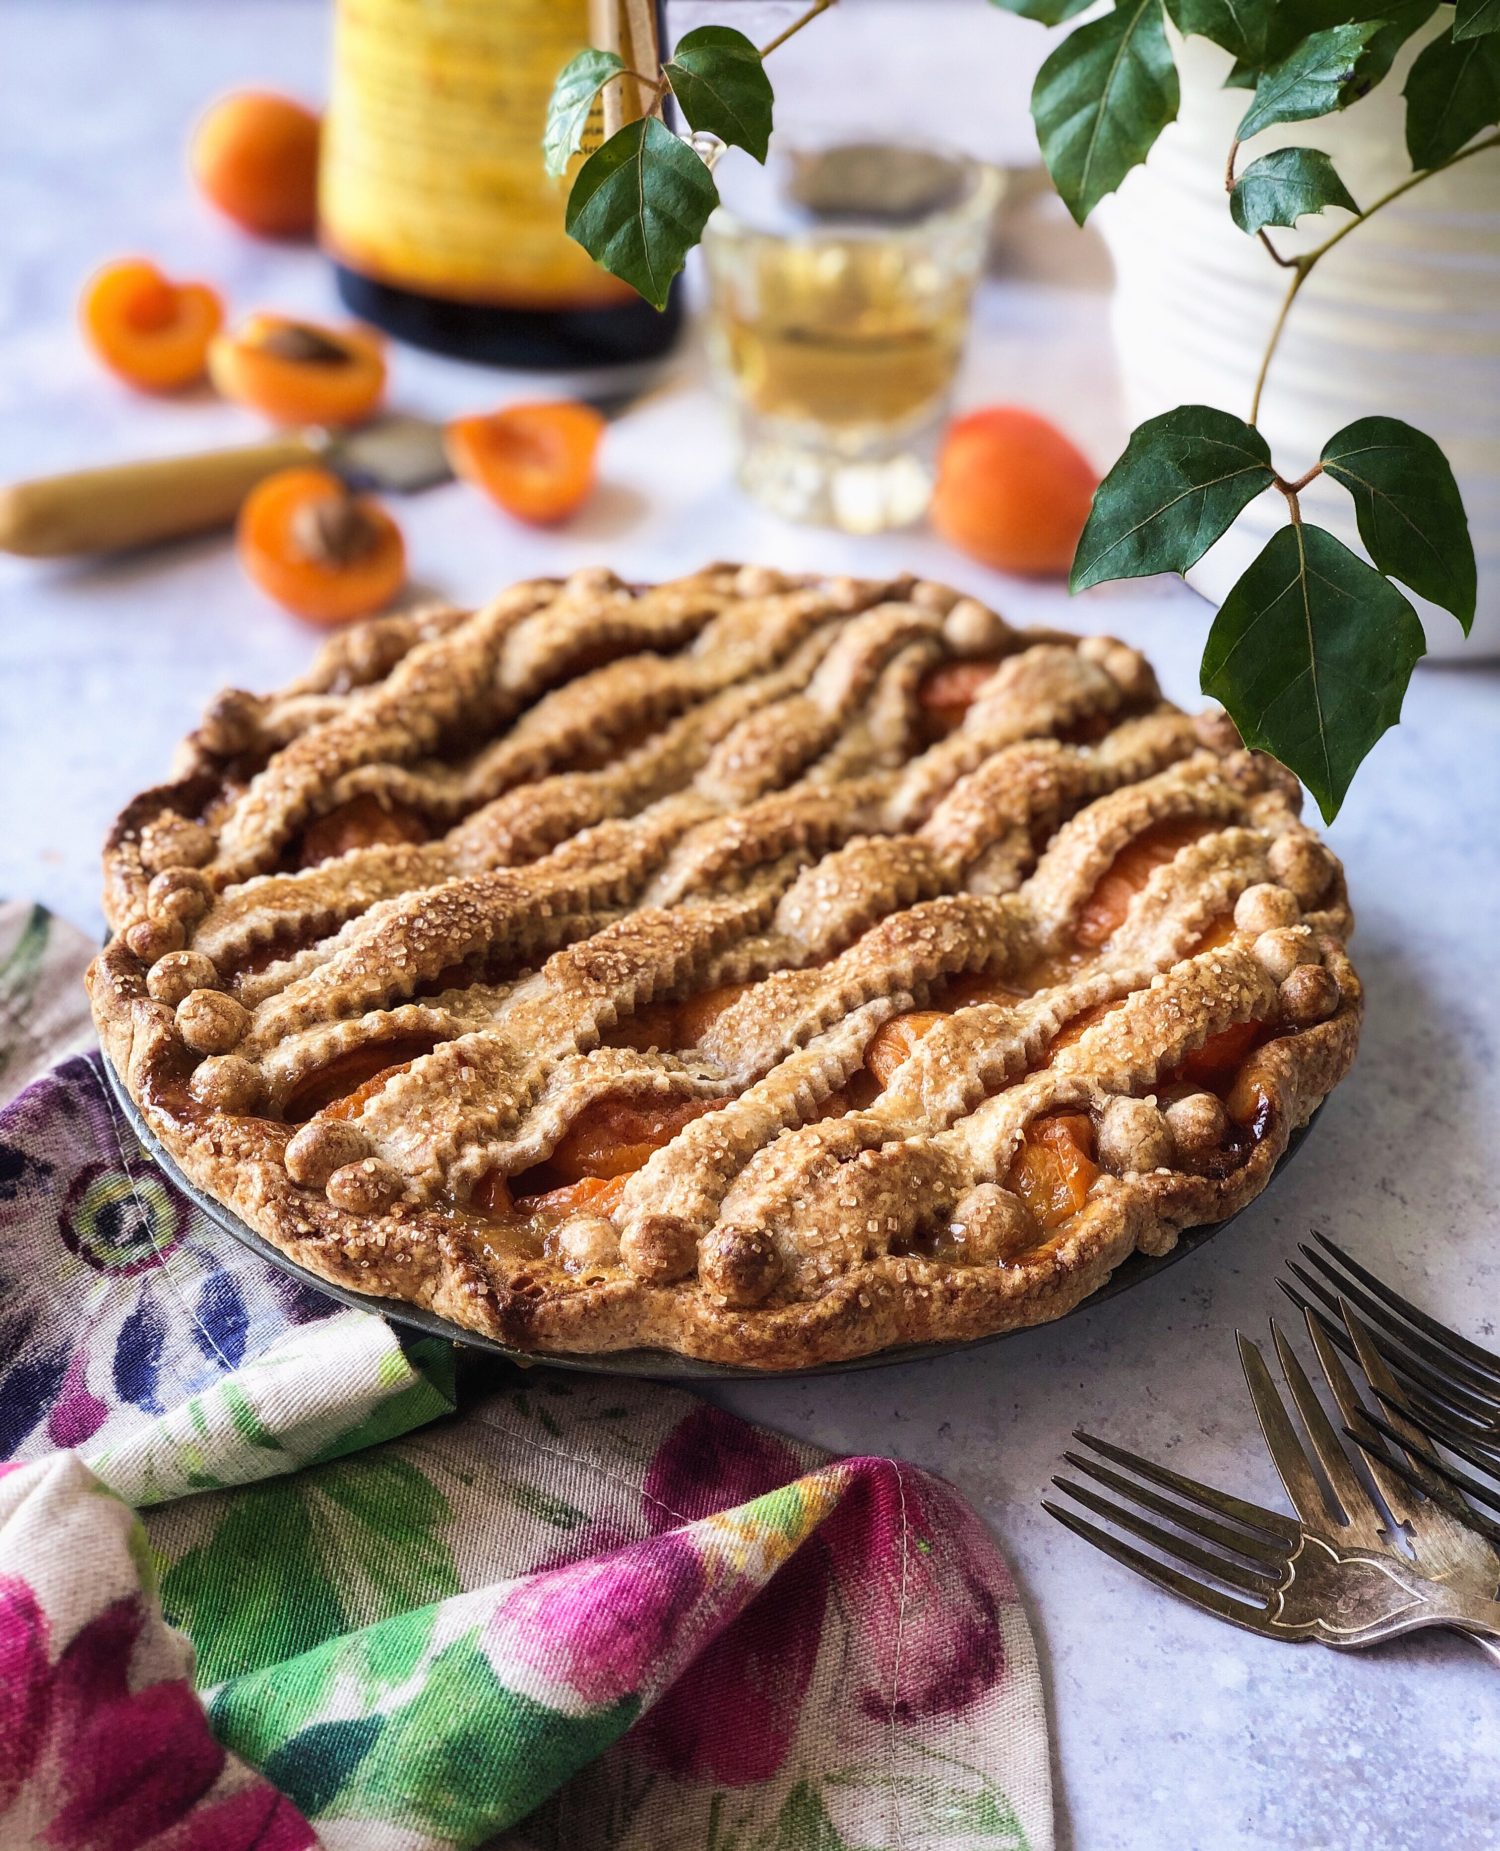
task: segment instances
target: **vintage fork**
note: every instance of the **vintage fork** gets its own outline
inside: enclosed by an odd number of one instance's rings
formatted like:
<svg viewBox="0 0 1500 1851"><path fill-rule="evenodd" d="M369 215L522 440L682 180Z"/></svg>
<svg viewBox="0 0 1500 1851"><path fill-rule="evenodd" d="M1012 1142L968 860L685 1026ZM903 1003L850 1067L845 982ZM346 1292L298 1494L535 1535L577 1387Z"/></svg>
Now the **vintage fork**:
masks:
<svg viewBox="0 0 1500 1851"><path fill-rule="evenodd" d="M1264 1636L1355 1649L1436 1625L1463 1633L1500 1664L1500 1550L1452 1513L1461 1500L1438 1480L1446 1499L1423 1494L1383 1460L1368 1457L1368 1468L1385 1506L1383 1510L1358 1474L1285 1335L1273 1321L1273 1340L1295 1410L1307 1439L1304 1447L1258 1345L1240 1334L1240 1357L1266 1443L1297 1515L1297 1520L1226 1494L1084 1433L1075 1436L1098 1457L1070 1452L1064 1456L1079 1473L1116 1494L1117 1501L1069 1478L1053 1480L1074 1502L1152 1546L1150 1555L1063 1506L1043 1501L1050 1514L1113 1558L1194 1605ZM1320 1318L1308 1314L1308 1328L1324 1375L1347 1423L1369 1418Z"/></svg>
<svg viewBox="0 0 1500 1851"><path fill-rule="evenodd" d="M1473 1508L1480 1504L1500 1513L1500 1489L1456 1467L1434 1450L1433 1442L1492 1479L1500 1479L1500 1358L1414 1306L1321 1234L1316 1248L1301 1246L1307 1266L1289 1265L1302 1290L1281 1281L1285 1293L1319 1324L1330 1340L1358 1361L1385 1413L1363 1411L1347 1430L1368 1456L1499 1544L1500 1526Z"/></svg>

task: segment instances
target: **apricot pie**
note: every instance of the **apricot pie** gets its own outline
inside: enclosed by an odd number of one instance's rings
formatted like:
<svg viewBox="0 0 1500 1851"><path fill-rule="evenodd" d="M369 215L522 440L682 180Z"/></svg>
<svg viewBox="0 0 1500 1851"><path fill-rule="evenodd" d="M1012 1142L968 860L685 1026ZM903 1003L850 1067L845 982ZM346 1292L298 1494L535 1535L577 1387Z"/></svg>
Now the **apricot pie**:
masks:
<svg viewBox="0 0 1500 1851"><path fill-rule="evenodd" d="M1164 701L1144 658L1118 641L1012 628L984 605L932 582L820 580L717 566L659 587L628 586L604 571L519 585L483 609L393 616L338 633L305 679L272 697L225 693L185 744L175 780L128 805L106 847L106 906L115 935L90 972L94 1009L107 1051L154 1131L185 1173L302 1266L337 1284L419 1305L525 1351L596 1352L645 1346L773 1370L853 1357L893 1344L970 1338L1060 1315L1138 1248L1154 1254L1251 1199L1355 1054L1362 993L1344 950L1351 922L1340 866L1298 818L1300 790L1275 763L1244 751L1222 716L1192 719Z"/></svg>

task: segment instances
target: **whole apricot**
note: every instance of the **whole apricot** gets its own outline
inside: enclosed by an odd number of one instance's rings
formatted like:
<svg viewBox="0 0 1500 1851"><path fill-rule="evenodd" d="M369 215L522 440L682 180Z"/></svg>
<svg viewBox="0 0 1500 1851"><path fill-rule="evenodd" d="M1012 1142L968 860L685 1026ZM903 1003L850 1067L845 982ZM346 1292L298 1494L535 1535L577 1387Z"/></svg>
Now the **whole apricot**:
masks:
<svg viewBox="0 0 1500 1851"><path fill-rule="evenodd" d="M1075 445L1048 420L1024 408L1005 406L980 410L954 421L946 432L939 455L937 480L930 511L933 528L955 547L994 569L1024 576L1059 576L1067 574L1099 480L1097 472Z"/></svg>
<svg viewBox="0 0 1500 1851"><path fill-rule="evenodd" d="M310 236L315 228L320 117L291 98L270 92L248 91L226 95L211 106L194 130L189 161L195 181L209 201L243 228L265 237L294 238Z"/></svg>

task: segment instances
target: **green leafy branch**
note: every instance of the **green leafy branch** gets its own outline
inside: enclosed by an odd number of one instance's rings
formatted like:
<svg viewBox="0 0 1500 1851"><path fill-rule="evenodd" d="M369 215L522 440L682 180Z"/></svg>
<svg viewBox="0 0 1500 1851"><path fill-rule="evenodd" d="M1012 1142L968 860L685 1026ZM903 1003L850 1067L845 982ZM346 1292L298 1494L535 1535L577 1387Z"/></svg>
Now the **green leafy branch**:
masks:
<svg viewBox="0 0 1500 1851"><path fill-rule="evenodd" d="M1303 779L1331 820L1362 760L1398 716L1411 673L1426 644L1421 624L1401 585L1452 613L1467 634L1476 609L1475 560L1459 489L1437 444L1396 418L1363 417L1330 438L1317 462L1294 477L1279 470L1257 425L1266 383L1292 307L1314 269L1362 223L1436 173L1499 146L1500 68L1500 0L1115 0L1110 10L1073 28L1042 64L1031 98L1041 152L1059 193L1079 223L1141 163L1178 110L1181 90L1167 27L1212 40L1235 60L1225 85L1250 94L1224 165L1231 219L1290 275L1243 418L1208 406L1184 406L1141 425L1099 488L1072 567L1073 590L1140 574L1190 569L1262 492L1276 491L1286 503L1288 519L1226 596L1204 648L1201 686L1224 704L1249 746L1271 752ZM559 76L544 143L549 170L561 175L583 146L593 108L608 83L632 77L649 100L647 114L617 131L581 164L572 184L566 226L593 256L659 307L718 201L710 158L725 143L765 160L775 101L763 60L835 2L817 0L764 48L725 26L687 33L655 78L629 71L615 53L585 50ZM1404 85L1406 149L1414 171L1362 210L1323 150L1281 147L1238 168L1242 145L1269 129L1342 111L1388 77L1399 50L1438 14L1441 28L1414 60ZM1300 492L1321 475L1351 494L1366 561L1302 515ZM1331 209L1351 216L1316 247L1287 256L1269 233ZM990 0L1042 25L1061 26L1093 0ZM661 120L670 93L694 137L715 138L703 155Z"/></svg>
<svg viewBox="0 0 1500 1851"><path fill-rule="evenodd" d="M648 113L618 129L584 161L572 184L565 221L567 231L606 269L628 282L659 310L666 305L669 288L720 200L708 161L661 120L664 100L670 93L691 132L743 150L764 163L772 127L774 92L763 63L767 56L836 2L816 0L763 48L729 26L705 25L682 36L657 78L630 69L616 52L590 48L579 53L559 74L550 103L543 144L547 172L560 177L585 144L594 107L608 84L629 78L642 88L649 100Z"/></svg>

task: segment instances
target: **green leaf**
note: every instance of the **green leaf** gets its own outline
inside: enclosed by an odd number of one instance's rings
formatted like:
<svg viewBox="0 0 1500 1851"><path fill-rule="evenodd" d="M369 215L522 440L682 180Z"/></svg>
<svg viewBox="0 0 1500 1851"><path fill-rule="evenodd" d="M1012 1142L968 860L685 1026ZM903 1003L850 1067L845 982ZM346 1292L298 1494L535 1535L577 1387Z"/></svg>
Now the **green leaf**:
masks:
<svg viewBox="0 0 1500 1851"><path fill-rule="evenodd" d="M1451 30L1427 46L1417 58L1406 80L1406 144L1415 169L1433 168L1456 153L1480 131L1500 121L1500 37L1493 33L1456 42Z"/></svg>
<svg viewBox="0 0 1500 1851"><path fill-rule="evenodd" d="M1397 722L1410 674L1426 648L1421 624L1407 599L1388 581L1322 528L1294 524L1280 530L1230 591L1211 629L1202 663L1201 688L1226 708L1248 747L1272 753L1308 786L1328 822L1336 815L1357 768L1386 730Z"/></svg>
<svg viewBox="0 0 1500 1851"><path fill-rule="evenodd" d="M1269 449L1259 431L1230 414L1208 406L1188 405L1146 421L1133 432L1125 451L1101 483L1078 545L1069 585L1076 592L1103 581L1165 571L1184 572L1225 532L1242 509L1274 480Z"/></svg>
<svg viewBox="0 0 1500 1851"><path fill-rule="evenodd" d="M1380 29L1377 22L1368 21L1357 24L1336 26L1310 35L1260 77L1253 100L1235 132L1242 141L1275 124L1312 118L1343 108L1355 96L1360 59Z"/></svg>
<svg viewBox="0 0 1500 1851"><path fill-rule="evenodd" d="M1293 227L1300 217L1335 205L1357 214L1359 209L1324 151L1312 148L1288 147L1273 151L1251 163L1237 180L1230 201L1231 216L1242 231L1252 235L1266 226Z"/></svg>
<svg viewBox="0 0 1500 1851"><path fill-rule="evenodd" d="M1354 499L1361 540L1379 570L1452 613L1468 635L1476 605L1476 562L1461 495L1447 459L1435 441L1399 419L1370 416L1352 423L1329 440L1321 455L1325 473L1344 485Z"/></svg>
<svg viewBox="0 0 1500 1851"><path fill-rule="evenodd" d="M1031 105L1044 161L1075 220L1081 224L1099 200L1117 188L1128 172L1145 158L1161 130L1176 117L1179 100L1178 77L1164 29L1162 0L1121 0L1112 13L1075 29L1042 65L1033 89Z"/></svg>
<svg viewBox="0 0 1500 1851"><path fill-rule="evenodd" d="M1258 69L1266 51L1272 8L1255 0L1167 0L1167 9L1174 23L1183 34L1201 36L1229 51L1236 61Z"/></svg>
<svg viewBox="0 0 1500 1851"><path fill-rule="evenodd" d="M626 281L659 310L665 306L671 279L682 269L688 251L700 240L706 222L719 201L709 168L691 148L653 116L626 125L600 147L583 166L574 182L566 212L566 230L608 271Z"/></svg>
<svg viewBox="0 0 1500 1851"><path fill-rule="evenodd" d="M690 31L679 41L663 71L686 121L693 130L714 134L727 144L742 147L762 164L766 158L771 130L774 93L758 49L744 34L726 26L708 25Z"/></svg>
<svg viewBox="0 0 1500 1851"><path fill-rule="evenodd" d="M1457 0L1453 35L1455 40L1462 41L1500 32L1500 0Z"/></svg>
<svg viewBox="0 0 1500 1851"><path fill-rule="evenodd" d="M1364 96L1388 75L1397 54L1414 33L1431 18L1436 9L1436 0L1412 0L1409 4L1385 7L1376 17L1377 31L1359 62L1356 74L1355 96Z"/></svg>
<svg viewBox="0 0 1500 1851"><path fill-rule="evenodd" d="M543 141L546 172L555 178L563 175L572 156L580 150L594 101L606 83L626 69L624 61L616 52L589 48L576 55L559 73L549 103Z"/></svg>
<svg viewBox="0 0 1500 1851"><path fill-rule="evenodd" d="M1022 17L1051 26L1060 24L1093 4L1093 0L990 0L990 4L1002 7Z"/></svg>

